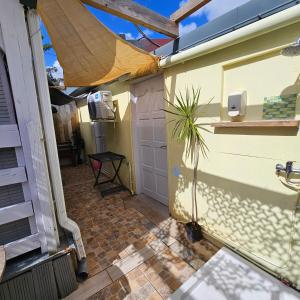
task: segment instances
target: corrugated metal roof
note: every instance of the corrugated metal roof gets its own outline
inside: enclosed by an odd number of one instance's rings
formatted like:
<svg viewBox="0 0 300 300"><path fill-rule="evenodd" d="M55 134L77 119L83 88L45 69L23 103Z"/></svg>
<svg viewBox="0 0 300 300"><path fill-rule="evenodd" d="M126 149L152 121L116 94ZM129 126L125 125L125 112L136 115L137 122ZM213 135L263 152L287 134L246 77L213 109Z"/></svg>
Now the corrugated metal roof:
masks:
<svg viewBox="0 0 300 300"><path fill-rule="evenodd" d="M138 47L148 52L151 52L160 47L168 43L174 39L170 38L155 38L153 39L151 38L152 43L148 40L144 38L137 40L127 40L127 42L129 42Z"/></svg>
<svg viewBox="0 0 300 300"><path fill-rule="evenodd" d="M203 43L209 41L257 21L291 7L300 3L300 0L253 0L242 5L206 24L197 28L191 32L182 36L159 48L154 51L154 54L165 57L169 56Z"/></svg>

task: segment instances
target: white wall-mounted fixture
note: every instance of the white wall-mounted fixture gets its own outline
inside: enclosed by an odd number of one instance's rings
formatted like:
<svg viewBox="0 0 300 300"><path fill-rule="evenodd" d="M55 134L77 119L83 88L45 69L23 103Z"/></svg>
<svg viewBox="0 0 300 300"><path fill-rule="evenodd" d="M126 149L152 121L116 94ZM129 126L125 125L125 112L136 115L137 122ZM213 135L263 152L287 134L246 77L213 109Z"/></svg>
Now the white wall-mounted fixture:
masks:
<svg viewBox="0 0 300 300"><path fill-rule="evenodd" d="M89 94L87 98L89 112L91 120L107 119L111 119L111 120L115 119L115 112L112 99L112 95L111 91L97 91L97 92Z"/></svg>
<svg viewBox="0 0 300 300"><path fill-rule="evenodd" d="M228 99L228 113L229 117L233 118L235 117L244 116L246 111L247 94L246 91L241 91L243 92L236 92L229 94Z"/></svg>

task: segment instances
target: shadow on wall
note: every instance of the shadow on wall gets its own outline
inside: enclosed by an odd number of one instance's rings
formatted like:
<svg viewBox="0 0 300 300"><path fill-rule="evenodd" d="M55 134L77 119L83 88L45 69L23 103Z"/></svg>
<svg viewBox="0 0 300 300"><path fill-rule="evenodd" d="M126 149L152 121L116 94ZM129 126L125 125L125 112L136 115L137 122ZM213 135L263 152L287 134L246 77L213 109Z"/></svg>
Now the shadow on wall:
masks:
<svg viewBox="0 0 300 300"><path fill-rule="evenodd" d="M297 77L295 82L291 85L287 87L281 92L281 96L292 94L296 94L300 93L300 73L298 77Z"/></svg>
<svg viewBox="0 0 300 300"><path fill-rule="evenodd" d="M300 248L298 235L294 240L296 221L295 211L297 198L295 194L284 194L266 189L262 183L257 182L257 186L244 183L204 172L198 171L198 198L199 222L212 234L229 243L237 246L241 249L255 255L269 264L279 268L290 268L295 270L300 268L300 263L293 260L292 251ZM170 208L174 216L180 220L189 221L191 217L190 207L193 172L192 168L187 166L184 157L184 145L179 145L173 140L169 140L171 152L169 150L170 171L169 188ZM266 136L297 136L298 129L284 128L247 129L239 128L216 129L214 134ZM170 77L170 88L167 95L168 99L174 101L178 77L175 75ZM294 84L283 89L281 95L300 92L300 75ZM208 110L208 116L219 116L221 107L219 102L210 104ZM175 163L181 169L182 175L177 178L171 173ZM261 159L257 158L255 161L257 165L250 168L256 168L258 173L261 166ZM253 109L262 111L262 105L253 107ZM168 123L168 133L172 128L172 123ZM297 103L297 112L299 109L299 97ZM184 192L189 199L183 199ZM201 168L201 161L198 166ZM219 138L214 135L214 139ZM295 273L295 277L300 275Z"/></svg>
<svg viewBox="0 0 300 300"><path fill-rule="evenodd" d="M290 261L291 257L291 249L295 227L295 219L294 212L292 208L296 206L296 199L295 195L288 195L275 192L269 190L220 177L198 171L199 182L197 187L198 197L199 223L210 233L224 241L228 242L237 246L279 267L286 267ZM190 220L191 215L183 203L191 199L183 200L179 195L184 192L191 193L191 187L192 169L185 169L182 177L178 178L173 207L173 211L178 219L183 220Z"/></svg>

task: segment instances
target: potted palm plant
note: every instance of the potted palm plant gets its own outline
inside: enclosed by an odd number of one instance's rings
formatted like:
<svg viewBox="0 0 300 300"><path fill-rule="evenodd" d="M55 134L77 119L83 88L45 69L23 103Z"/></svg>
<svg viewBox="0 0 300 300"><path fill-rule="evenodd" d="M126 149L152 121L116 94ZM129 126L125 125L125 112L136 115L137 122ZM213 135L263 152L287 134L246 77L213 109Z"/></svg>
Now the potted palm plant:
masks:
<svg viewBox="0 0 300 300"><path fill-rule="evenodd" d="M197 190L197 177L199 158L200 151L203 157L207 157L208 148L201 133L202 130L209 131L202 125L206 125L197 122L198 118L200 115L200 108L199 103L201 90L199 88L195 89L192 87L190 91L187 87L185 95L180 92L175 95L175 104L165 99L165 100L169 105L170 109L164 109L164 111L174 116L174 119L169 122L175 122L172 132L172 137L176 139L179 142L186 144L186 156L190 158L193 164L192 200L192 210L191 221L186 224L186 230L188 238L193 242L198 241L202 239L202 234L201 227L198 223ZM211 99L208 104L213 100Z"/></svg>

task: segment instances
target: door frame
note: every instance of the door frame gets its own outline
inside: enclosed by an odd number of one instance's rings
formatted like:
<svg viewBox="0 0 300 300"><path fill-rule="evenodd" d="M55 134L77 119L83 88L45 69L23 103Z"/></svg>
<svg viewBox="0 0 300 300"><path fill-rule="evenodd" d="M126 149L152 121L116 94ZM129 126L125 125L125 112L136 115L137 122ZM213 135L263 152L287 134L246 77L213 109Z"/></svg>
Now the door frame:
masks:
<svg viewBox="0 0 300 300"><path fill-rule="evenodd" d="M134 170L136 187L136 194L138 194L142 193L142 181L140 163L140 156L138 143L138 139L137 120L137 108L136 106L137 98L135 95L135 86L140 83L145 82L150 79L157 78L161 77L162 82L164 79L163 72L158 72L160 73L151 75L131 81L130 88L130 94L131 112L132 116L131 120L132 132L132 137L134 165L133 170ZM167 170L167 176L169 176L168 173L168 167ZM165 127L167 131L167 126L165 126ZM168 189L168 195L169 193L169 187ZM168 156L168 150L166 153L167 153ZM165 206L169 207L169 205ZM159 200L154 199L157 201ZM167 139L166 142L167 144Z"/></svg>

